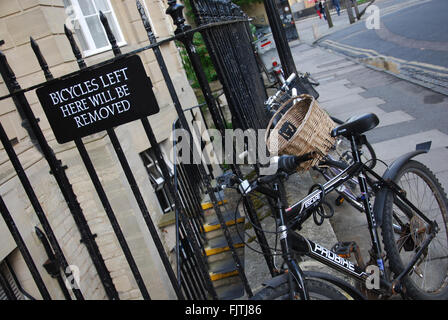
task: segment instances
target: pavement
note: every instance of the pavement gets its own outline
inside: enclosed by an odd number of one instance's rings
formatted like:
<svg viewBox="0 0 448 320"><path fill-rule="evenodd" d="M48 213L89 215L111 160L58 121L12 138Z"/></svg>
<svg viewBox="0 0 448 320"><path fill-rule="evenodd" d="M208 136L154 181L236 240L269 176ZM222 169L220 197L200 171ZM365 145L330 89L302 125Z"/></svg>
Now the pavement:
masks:
<svg viewBox="0 0 448 320"><path fill-rule="evenodd" d="M341 16L334 19L335 27L331 29L316 17L307 18L296 23L300 39L290 43L291 50L298 70L309 72L321 84L316 88L320 94L319 104L332 115L344 120L354 115L369 112L376 113L380 120L379 126L367 133L368 140L372 143L378 158L389 164L400 155L415 149L416 144L432 140L432 147L428 154L415 157L435 173L445 190L448 190L448 127L448 96L412 80L369 65L320 45L318 40L333 33L351 27L343 10ZM354 209L347 203L335 208L335 215L321 226L315 226L311 219L301 232L306 237L330 249L338 241L356 241L361 248L361 252L366 252L371 247L365 216ZM259 288L264 280L270 277L262 256L246 247L245 252L246 273L250 284L253 289ZM307 192L309 187L317 181L321 181L317 173L311 171L290 178L287 185L290 200L302 198ZM317 269L331 273L335 272L317 262L307 260L301 263L304 268ZM267 230L275 230L273 219L269 218L262 221L263 227ZM400 5L389 10L400 10L406 1L400 1ZM267 233L268 239L272 244L275 239L274 235ZM386 168L378 164L380 173ZM407 0L409 6L415 3L411 0ZM320 35L315 39L316 29ZM253 242L253 247L257 250L257 244ZM364 254L364 261L369 258Z"/></svg>
<svg viewBox="0 0 448 320"><path fill-rule="evenodd" d="M319 19L315 16L295 22L302 41L308 43L317 43L321 46L384 70L397 76L429 88L437 92L448 94L448 61L445 56L448 49L448 25L446 21L445 13L448 9L448 2L443 0L376 0L371 8L378 8L376 17L369 11L358 21L350 26L347 14L343 12L340 17L333 13L335 27L329 28L325 21ZM372 28L372 21L377 21L377 27Z"/></svg>

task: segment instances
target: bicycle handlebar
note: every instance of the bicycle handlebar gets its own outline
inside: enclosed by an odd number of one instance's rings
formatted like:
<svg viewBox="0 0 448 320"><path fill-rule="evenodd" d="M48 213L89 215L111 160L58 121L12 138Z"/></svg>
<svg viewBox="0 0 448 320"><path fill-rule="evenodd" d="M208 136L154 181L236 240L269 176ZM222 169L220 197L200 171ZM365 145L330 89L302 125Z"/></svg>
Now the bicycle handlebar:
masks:
<svg viewBox="0 0 448 320"><path fill-rule="evenodd" d="M274 161L270 163L273 164L277 163L278 167L277 173L273 175L266 176L258 178L258 183L267 183L271 182L276 179L279 173L285 173L290 174L296 170L298 166L302 163L310 160L314 158L315 154L314 152L310 152L301 156L287 155L283 155L279 157L274 157Z"/></svg>
<svg viewBox="0 0 448 320"><path fill-rule="evenodd" d="M292 73L287 79L285 82L285 83L288 87L292 81L296 78L296 74L294 73Z"/></svg>
<svg viewBox="0 0 448 320"><path fill-rule="evenodd" d="M255 180L249 183L247 180L243 180L239 179L236 175L232 173L228 173L221 176L216 179L219 185L218 187L214 188L214 191L219 191L226 187L230 188L237 184L241 184L245 181L249 186L255 181L261 184L265 184L273 181L280 176L287 176L293 173L299 165L303 162L308 161L314 158L315 154L314 152L310 152L301 156L287 155L278 156L271 158L270 165L277 165L277 171L275 174L266 176L259 177ZM247 192L242 193L249 193L248 189Z"/></svg>
<svg viewBox="0 0 448 320"><path fill-rule="evenodd" d="M276 93L268 98L265 103L265 104L268 108L268 111L270 111L269 108L270 110L269 106L277 99L281 92L287 92L285 91L289 90L289 86L291 83L297 76L295 73L292 73L283 83L282 81L282 86L278 89Z"/></svg>

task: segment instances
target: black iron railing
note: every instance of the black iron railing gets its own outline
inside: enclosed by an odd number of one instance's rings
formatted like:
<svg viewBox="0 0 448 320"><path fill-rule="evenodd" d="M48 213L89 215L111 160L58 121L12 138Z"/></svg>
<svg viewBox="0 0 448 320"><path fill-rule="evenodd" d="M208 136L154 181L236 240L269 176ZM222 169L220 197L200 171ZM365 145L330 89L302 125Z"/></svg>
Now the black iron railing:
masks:
<svg viewBox="0 0 448 320"><path fill-rule="evenodd" d="M80 74L150 49L155 56L178 117L175 128L186 130L193 138L194 127L188 121L165 62L159 46L174 40L179 40L185 48L199 82L213 124L207 124L202 109L198 108L203 124L208 128L212 125L224 135L226 124L220 107L213 96L192 40L194 32L201 32L223 88L232 116L233 128L250 129L264 129L268 120L263 109L266 92L253 50L248 18L238 7L228 0L190 0L198 26L194 29L187 25L183 16L183 6L174 0L169 0L167 14L171 16L176 27L175 35L157 42L142 4L137 0L136 4L150 44L123 54L119 48L105 16L100 12L101 21L114 54L113 58L91 66L87 66L70 30L64 26L65 32L80 70L54 78L37 43L31 38L31 45L44 75L47 81L22 89L19 85L5 55L0 52L0 71L9 93L0 99L12 99L32 142L45 158L70 211L109 300L119 298L118 293L74 191L65 172L67 167L58 159L47 141L27 100L25 93ZM174 172L170 169L155 136L149 119L143 117L140 121L164 179L176 212L176 273L163 246L130 166L114 128L106 130L149 233L153 240L172 287L178 299L219 299L210 277L205 257L204 212L201 203L204 192L208 194L231 251L240 278L248 296L253 295L246 277L241 259L236 252L232 239L212 187L213 169L210 165L174 163ZM75 285L69 294L62 281L72 277L68 262L51 227L9 139L0 123L0 138L43 229L36 229L49 259L47 267L58 281L65 298L83 300L85 295ZM150 289L144 281L103 186L84 144L79 137L73 141L96 191L143 299L150 299ZM3 199L0 198L0 211L28 266L43 299L52 299ZM261 245L268 267L273 275L274 266L264 233L257 230L257 238ZM243 201L252 222L259 224L254 207L248 198ZM242 176L238 165L230 164L231 169L237 174ZM189 108L190 116L195 120L196 114ZM190 141L192 149L194 141Z"/></svg>

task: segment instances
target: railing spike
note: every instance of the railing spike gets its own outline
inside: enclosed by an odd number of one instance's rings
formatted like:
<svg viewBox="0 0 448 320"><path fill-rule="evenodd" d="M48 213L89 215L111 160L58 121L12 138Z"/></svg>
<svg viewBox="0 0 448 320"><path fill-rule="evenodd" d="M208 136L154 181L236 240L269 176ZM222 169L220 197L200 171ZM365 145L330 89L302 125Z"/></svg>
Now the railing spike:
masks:
<svg viewBox="0 0 448 320"><path fill-rule="evenodd" d="M80 50L79 49L78 45L77 45L73 35L73 33L64 23L64 31L69 42L71 46L73 54L77 60L78 65L80 69L83 69L87 67L87 66L83 58Z"/></svg>
<svg viewBox="0 0 448 320"><path fill-rule="evenodd" d="M44 73L45 78L47 81L52 79L53 77L49 69L49 67L44 57L41 52L40 48L36 41L31 37L30 38L30 43L33 50L37 58L39 64Z"/></svg>
<svg viewBox="0 0 448 320"><path fill-rule="evenodd" d="M145 11L144 8L139 0L136 0L136 4L143 23L143 25L147 33L149 39L151 43L157 42L156 41L156 39L150 23Z"/></svg>
<svg viewBox="0 0 448 320"><path fill-rule="evenodd" d="M104 28L108 39L112 47L112 49L115 55L121 55L121 51L118 46L117 43L116 38L113 33L111 29L107 18L104 13L100 10L99 13L100 20L103 25Z"/></svg>

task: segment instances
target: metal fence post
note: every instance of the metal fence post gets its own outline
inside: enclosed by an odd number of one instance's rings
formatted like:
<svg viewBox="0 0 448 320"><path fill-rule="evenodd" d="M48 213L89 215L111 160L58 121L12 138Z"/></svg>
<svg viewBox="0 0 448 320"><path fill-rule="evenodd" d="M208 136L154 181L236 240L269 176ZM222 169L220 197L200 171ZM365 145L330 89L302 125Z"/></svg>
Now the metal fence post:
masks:
<svg viewBox="0 0 448 320"><path fill-rule="evenodd" d="M36 226L35 231L38 237L41 241L44 247L44 249L48 257L48 259L44 266L49 274L56 279L66 300L72 300L60 272L60 263L53 252L48 240L43 231Z"/></svg>
<svg viewBox="0 0 448 320"><path fill-rule="evenodd" d="M253 295L242 265L239 257L236 252L230 233L224 219L216 197L205 169L202 165L198 165L199 171L209 196L218 219L221 225L233 258L240 277L243 283L245 289L249 297ZM169 0L168 2L169 6L166 13L170 15L174 23L177 27L176 31L178 34L186 30L182 11L184 6L176 3L176 0ZM190 135L192 134L180 104L175 98L174 103L179 119L182 128L187 131Z"/></svg>
<svg viewBox="0 0 448 320"><path fill-rule="evenodd" d="M354 9L357 20L360 20L361 16L359 10L357 0L352 0L352 2Z"/></svg>
<svg viewBox="0 0 448 320"><path fill-rule="evenodd" d="M179 299L183 300L184 297L178 285L177 280L158 234L147 207L125 155L120 145L120 143L113 128L107 130L107 132L121 165L131 188L138 205L142 213L143 217L157 249L162 262L176 294ZM113 34L105 15L100 11L99 13L101 22L106 32L106 34L115 56L121 55L121 51L117 44L116 38Z"/></svg>
<svg viewBox="0 0 448 320"><path fill-rule="evenodd" d="M278 51L280 60L284 71L286 75L289 75L297 72L293 57L287 40L285 32L283 28L275 2L275 0L263 0L266 12L272 32L273 37Z"/></svg>
<svg viewBox="0 0 448 320"><path fill-rule="evenodd" d="M85 147L80 138L74 140L82 160L96 191L110 222L125 257L129 265L131 271L142 295L143 299L149 300L150 296L139 270L122 231L115 214L112 208L91 160ZM66 36L77 59L78 66L82 69L87 67L75 42L71 31L64 24L64 29ZM41 64L43 57L40 53L35 51L37 57L42 57L38 59L48 81L54 77L49 70L45 71L45 64Z"/></svg>

